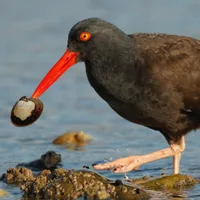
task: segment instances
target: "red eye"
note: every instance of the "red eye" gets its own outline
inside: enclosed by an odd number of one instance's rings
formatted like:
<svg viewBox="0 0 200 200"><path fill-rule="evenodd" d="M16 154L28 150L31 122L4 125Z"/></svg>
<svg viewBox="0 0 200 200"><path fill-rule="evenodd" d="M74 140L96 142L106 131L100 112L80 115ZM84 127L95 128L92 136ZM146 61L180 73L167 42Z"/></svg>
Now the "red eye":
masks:
<svg viewBox="0 0 200 200"><path fill-rule="evenodd" d="M79 37L81 41L85 41L84 42L89 40L91 38L91 34L88 32L83 32L79 35L81 36Z"/></svg>

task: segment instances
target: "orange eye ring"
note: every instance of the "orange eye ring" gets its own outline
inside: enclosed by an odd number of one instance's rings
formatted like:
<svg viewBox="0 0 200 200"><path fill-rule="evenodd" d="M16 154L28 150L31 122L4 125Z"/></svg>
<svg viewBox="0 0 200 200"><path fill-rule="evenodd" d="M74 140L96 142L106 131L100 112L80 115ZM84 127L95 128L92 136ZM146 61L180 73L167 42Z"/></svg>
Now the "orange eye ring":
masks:
<svg viewBox="0 0 200 200"><path fill-rule="evenodd" d="M91 34L88 32L82 32L79 37L81 41L85 42L89 40L91 38Z"/></svg>

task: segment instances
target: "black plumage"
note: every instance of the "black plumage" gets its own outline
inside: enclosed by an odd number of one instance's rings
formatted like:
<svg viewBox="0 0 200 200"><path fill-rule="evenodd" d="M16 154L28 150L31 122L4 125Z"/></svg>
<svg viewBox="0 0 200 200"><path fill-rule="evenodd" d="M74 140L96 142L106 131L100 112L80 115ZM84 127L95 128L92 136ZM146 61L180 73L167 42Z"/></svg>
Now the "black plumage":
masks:
<svg viewBox="0 0 200 200"><path fill-rule="evenodd" d="M200 127L200 41L190 37L162 34L141 33L128 35L112 24L103 20L96 18L91 18L79 22L73 26L69 33L68 40L68 50L53 69L72 66L75 62L70 61L76 54L76 61L82 61L85 63L87 76L91 85L95 90L110 106L117 113L124 118L130 121L161 132L164 136L169 144L169 148L141 156L132 156L114 161L106 164L98 165L94 166L95 169L107 169L114 168L116 173L129 171L145 163L170 156L174 156L174 173L179 173L179 165L181 154L185 148L185 134ZM33 96L37 97L44 92L42 86L45 81L38 86ZM48 79L45 88L49 87ZM50 75L46 75L52 79Z"/></svg>
<svg viewBox="0 0 200 200"><path fill-rule="evenodd" d="M177 142L182 135L186 135L190 130L197 129L200 125L200 41L189 37L163 34L149 34L143 33L128 35L109 23L98 19L90 19L81 22L73 27L69 35L69 49L71 48L70 43L73 44L75 49L83 53L83 60L86 65L86 70L89 81L99 95L121 116L130 121L159 131L165 136L169 143ZM77 39L77 29L83 31L89 29L93 35L93 39L83 46Z"/></svg>

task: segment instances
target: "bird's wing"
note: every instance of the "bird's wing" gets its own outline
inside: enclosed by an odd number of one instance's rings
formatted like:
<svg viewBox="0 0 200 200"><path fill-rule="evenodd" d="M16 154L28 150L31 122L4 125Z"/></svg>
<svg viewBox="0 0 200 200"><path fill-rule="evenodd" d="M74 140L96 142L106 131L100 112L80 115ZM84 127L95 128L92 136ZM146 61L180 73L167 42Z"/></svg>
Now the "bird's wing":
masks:
<svg viewBox="0 0 200 200"><path fill-rule="evenodd" d="M172 35L162 34L134 34L129 36L135 39L136 43L140 50L143 57L146 58L146 67L150 68L153 77L161 82L159 83L167 84L174 88L175 91L182 95L183 101L185 105L185 110L189 112L198 112L200 115L200 40L195 39L188 37Z"/></svg>

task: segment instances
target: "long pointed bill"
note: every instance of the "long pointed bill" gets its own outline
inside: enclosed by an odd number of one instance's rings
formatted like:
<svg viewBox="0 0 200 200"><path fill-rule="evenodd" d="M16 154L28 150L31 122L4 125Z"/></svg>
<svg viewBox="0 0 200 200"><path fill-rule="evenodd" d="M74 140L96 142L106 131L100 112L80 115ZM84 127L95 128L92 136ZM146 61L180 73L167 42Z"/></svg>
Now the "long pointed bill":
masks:
<svg viewBox="0 0 200 200"><path fill-rule="evenodd" d="M38 86L32 95L32 98L39 98L54 82L68 69L73 65L77 63L77 56L80 54L77 52L72 52L68 50L64 53L64 54L50 70L43 79Z"/></svg>

